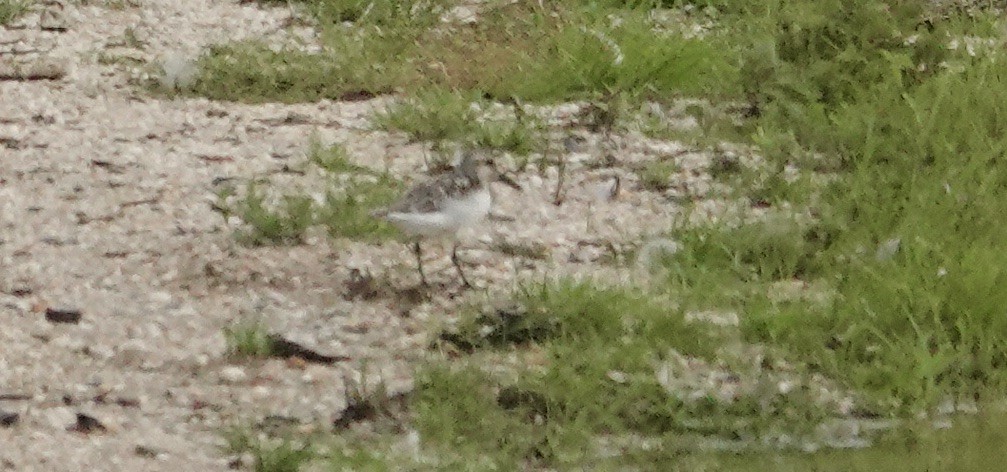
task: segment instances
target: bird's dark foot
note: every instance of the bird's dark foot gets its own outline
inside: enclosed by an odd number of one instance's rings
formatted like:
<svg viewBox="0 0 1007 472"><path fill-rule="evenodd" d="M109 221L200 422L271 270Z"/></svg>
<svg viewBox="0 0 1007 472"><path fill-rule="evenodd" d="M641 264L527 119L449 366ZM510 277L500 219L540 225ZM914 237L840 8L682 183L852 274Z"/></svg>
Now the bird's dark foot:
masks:
<svg viewBox="0 0 1007 472"><path fill-rule="evenodd" d="M474 288L469 282L465 276L464 272L462 268L460 259L459 259L457 251L458 249L457 243L452 249L451 260L463 284L463 288L465 290Z"/></svg>

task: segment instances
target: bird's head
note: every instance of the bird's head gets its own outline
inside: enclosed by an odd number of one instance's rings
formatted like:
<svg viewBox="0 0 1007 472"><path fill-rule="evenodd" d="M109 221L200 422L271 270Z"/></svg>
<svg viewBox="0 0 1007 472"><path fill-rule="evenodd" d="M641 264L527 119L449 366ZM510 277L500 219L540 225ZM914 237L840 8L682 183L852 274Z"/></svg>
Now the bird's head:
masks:
<svg viewBox="0 0 1007 472"><path fill-rule="evenodd" d="M461 152L460 161L457 166L458 172L470 178L476 178L483 183L501 182L517 190L521 190L521 187L503 171L502 172L498 166L496 161L490 153L484 150L467 150Z"/></svg>

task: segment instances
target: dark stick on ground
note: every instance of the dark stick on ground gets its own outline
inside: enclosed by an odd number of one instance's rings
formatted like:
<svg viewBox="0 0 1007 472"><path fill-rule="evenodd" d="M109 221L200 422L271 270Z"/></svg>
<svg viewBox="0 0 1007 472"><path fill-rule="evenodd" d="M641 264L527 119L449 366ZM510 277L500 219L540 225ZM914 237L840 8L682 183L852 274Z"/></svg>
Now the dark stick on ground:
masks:
<svg viewBox="0 0 1007 472"><path fill-rule="evenodd" d="M416 257L418 270L421 278L421 282L424 287L429 287L423 268L422 255L422 250L419 241L414 241L413 248Z"/></svg>
<svg viewBox="0 0 1007 472"><path fill-rule="evenodd" d="M457 271L462 281L465 288L472 288L472 286L469 282L465 276L460 263L457 252L459 244L455 243L452 249L451 260Z"/></svg>

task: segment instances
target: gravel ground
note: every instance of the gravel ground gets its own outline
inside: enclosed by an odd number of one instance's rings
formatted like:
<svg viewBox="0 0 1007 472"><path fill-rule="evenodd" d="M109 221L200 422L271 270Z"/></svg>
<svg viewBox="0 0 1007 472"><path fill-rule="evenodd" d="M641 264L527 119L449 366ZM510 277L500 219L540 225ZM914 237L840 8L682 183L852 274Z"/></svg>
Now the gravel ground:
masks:
<svg viewBox="0 0 1007 472"><path fill-rule="evenodd" d="M343 142L358 163L408 176L422 169L424 145L407 143L405 137L370 130L368 116L388 101L254 106L194 99L160 100L129 86L130 68L99 60L103 53L144 62L195 54L207 44L253 37L282 41L295 31L287 8L262 9L252 3L208 0L149 0L112 8L97 1L43 5L8 28L0 27L0 66L41 61L66 74L55 80L0 80L0 319L5 327L0 333L0 413L19 415L15 425L0 427L0 470L227 470L229 459L219 449L221 427L274 414L311 424L330 421L345 407L344 382L361 378L384 381L393 392L411 388L410 365L421 355L431 328L451 317L457 304L505 293L519 280L531 276L591 273L614 280L629 278L632 272L604 262L609 253L632 247L667 229L679 212L675 198L689 198L713 215L724 208L707 173L709 156L637 136L616 138L620 167L587 170L600 137L591 135L570 154L564 205L551 204L558 171L520 174L523 192L497 188L498 213L512 217L465 235L465 259L473 264L469 277L486 290L459 294L444 250L428 249L432 279L449 287L425 303L404 305L400 296L346 301L343 290L353 268L384 275L394 287L416 284L410 250L399 244L370 245L315 236L297 247L245 248L234 241L235 225L211 210L215 180L273 175L285 183L299 179L281 170L302 162L312 133L324 143ZM260 319L275 332L340 360L330 365L275 360L231 363L224 355L223 327L249 318ZM634 163L661 157L676 160L682 169L665 192L643 191L630 169ZM492 249L502 244L544 247L545 260L516 258ZM574 119L578 104L549 110L556 122ZM79 322L53 322L80 314ZM619 193L611 198L617 176Z"/></svg>

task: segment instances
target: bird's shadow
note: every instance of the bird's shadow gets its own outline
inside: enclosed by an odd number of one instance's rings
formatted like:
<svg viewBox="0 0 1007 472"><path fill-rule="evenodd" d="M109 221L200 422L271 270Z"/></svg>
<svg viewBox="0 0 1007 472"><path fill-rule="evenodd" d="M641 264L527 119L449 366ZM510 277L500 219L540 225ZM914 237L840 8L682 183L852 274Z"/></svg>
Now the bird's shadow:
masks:
<svg viewBox="0 0 1007 472"><path fill-rule="evenodd" d="M385 275L375 276L368 270L363 271L359 269L352 268L343 284L343 298L348 301L369 301L386 300L393 301L402 309L407 311L419 304L430 301L436 296L442 296L452 300L461 296L470 289L460 284L444 282L433 282L425 285L421 283L415 283L403 286L397 285Z"/></svg>

